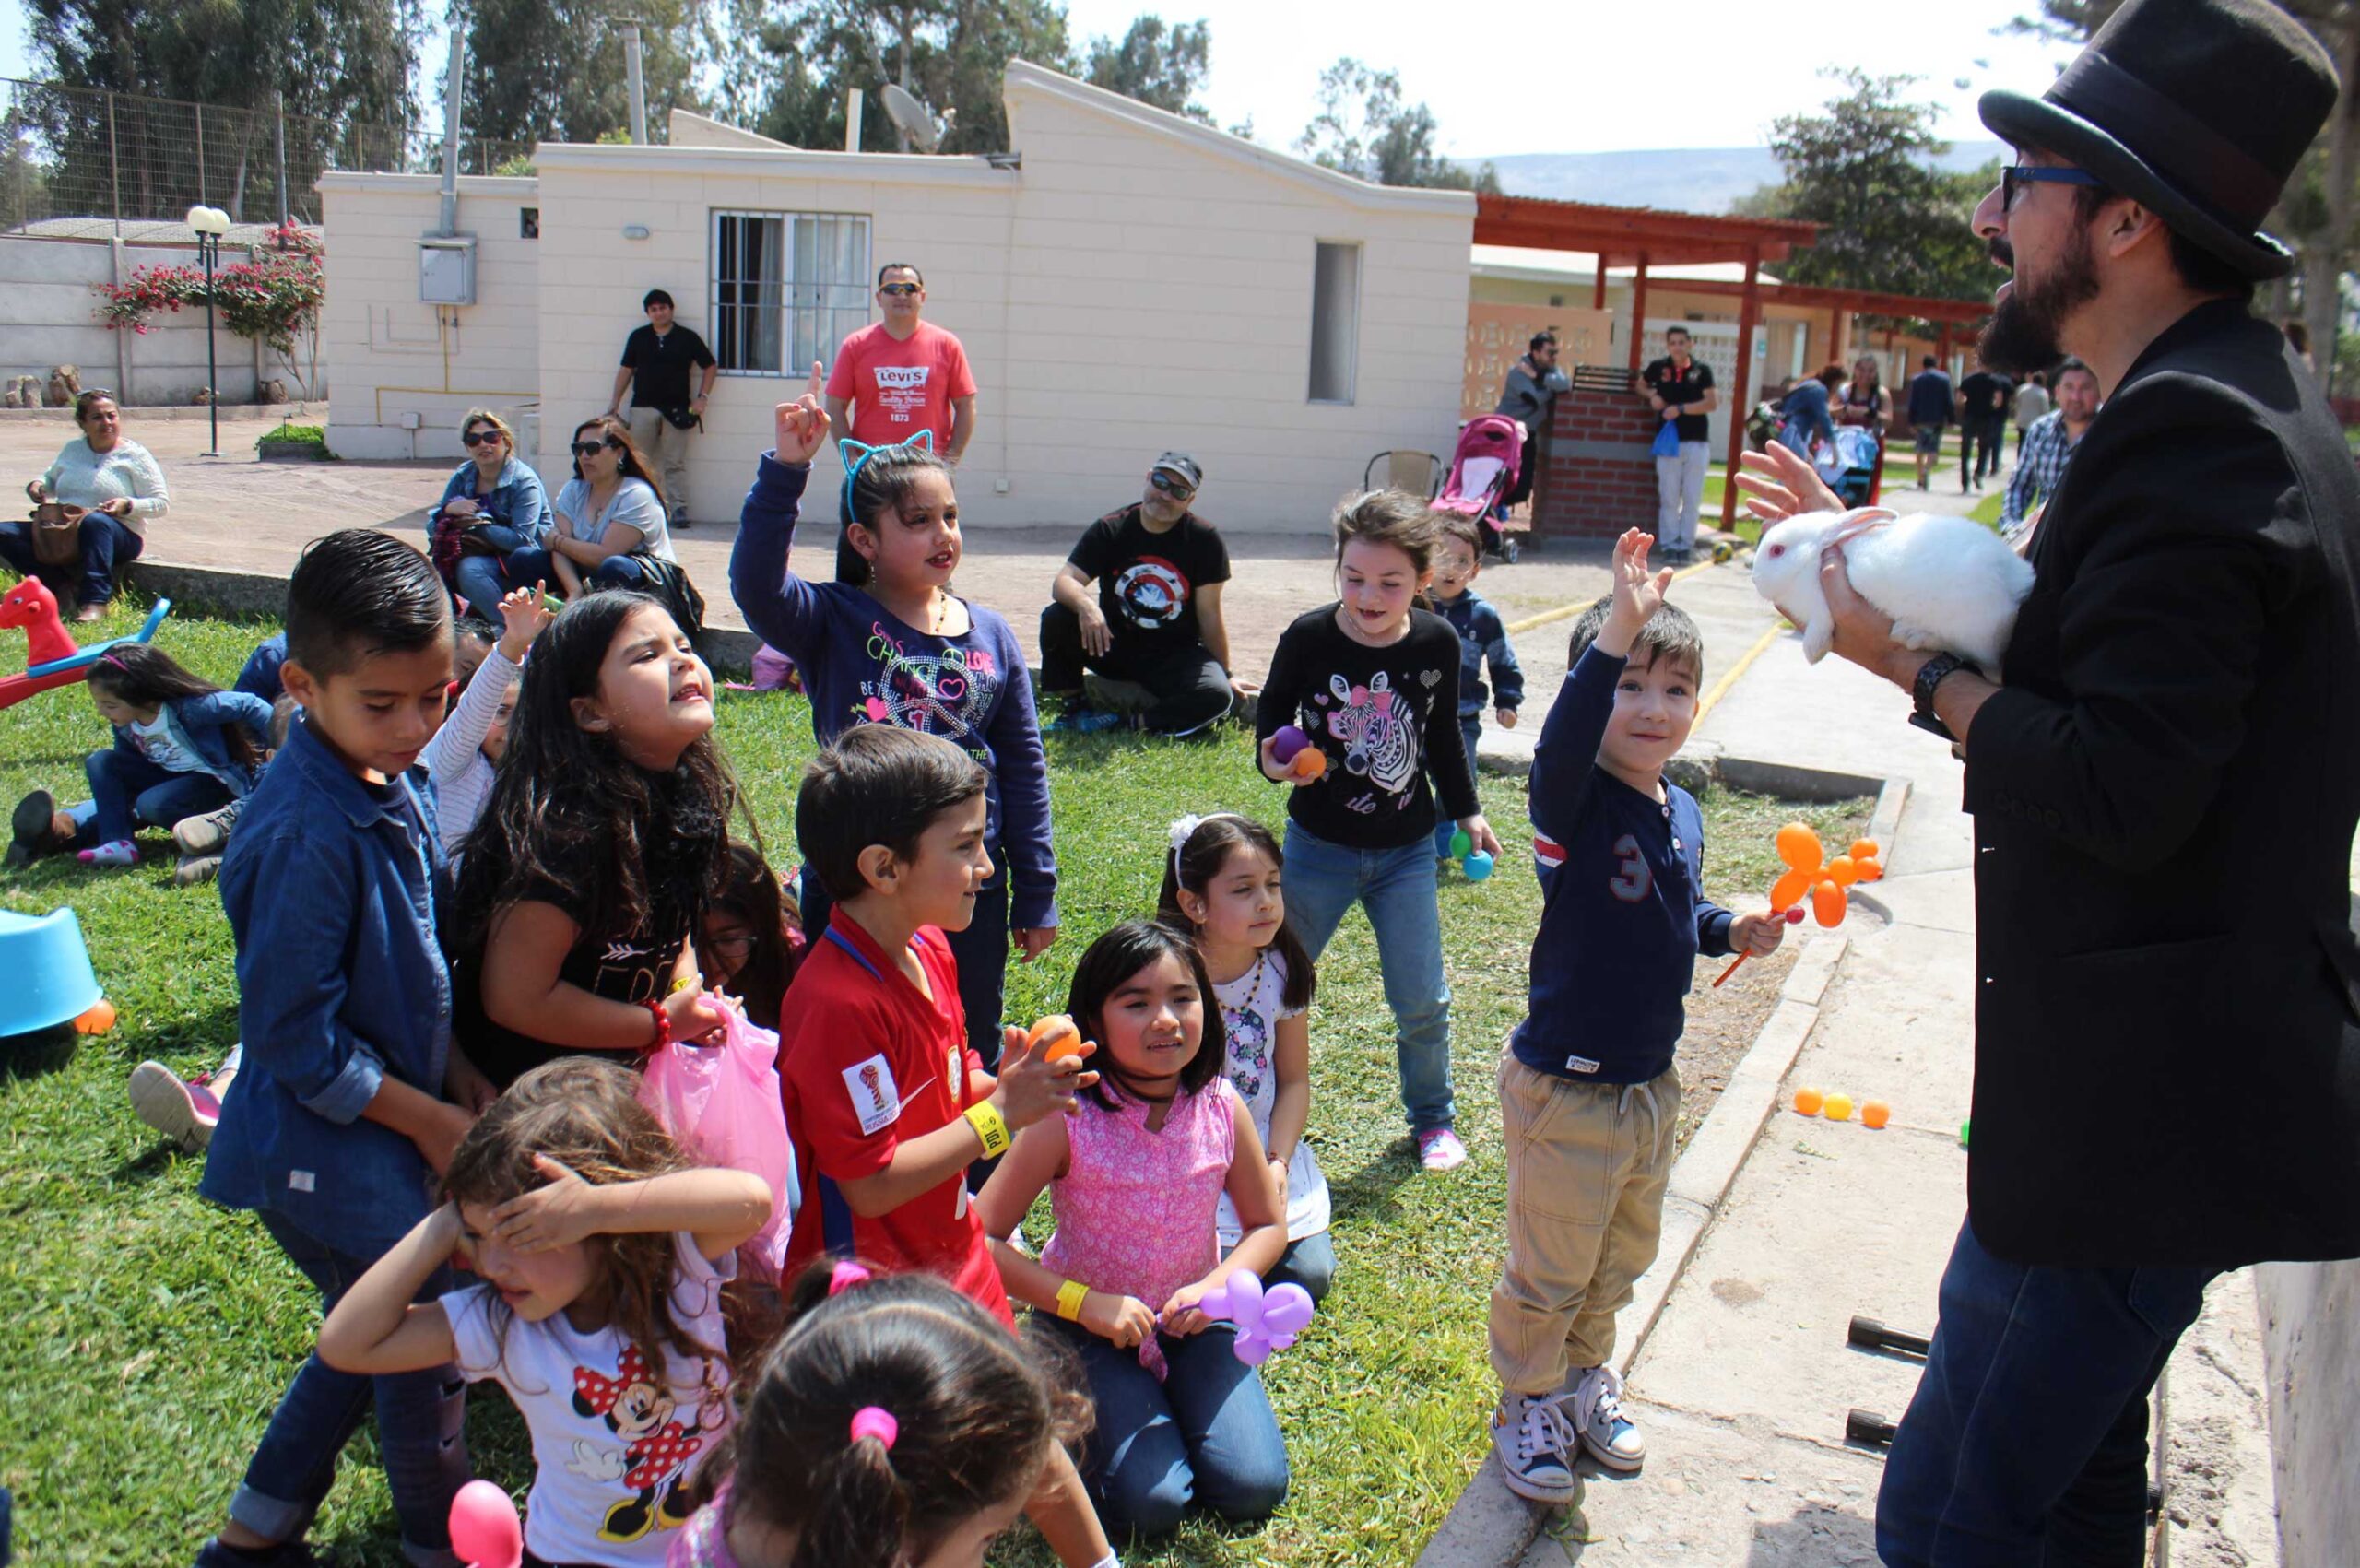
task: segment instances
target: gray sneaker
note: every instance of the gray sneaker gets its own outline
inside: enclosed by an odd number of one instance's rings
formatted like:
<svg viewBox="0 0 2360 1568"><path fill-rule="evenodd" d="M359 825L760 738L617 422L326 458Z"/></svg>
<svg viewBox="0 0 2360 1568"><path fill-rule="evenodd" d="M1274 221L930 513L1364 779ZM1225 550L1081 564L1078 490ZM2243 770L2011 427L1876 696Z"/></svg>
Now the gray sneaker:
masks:
<svg viewBox="0 0 2360 1568"><path fill-rule="evenodd" d="M176 887L188 888L213 881L218 878L223 861L221 854L205 855L181 858L173 875L173 882Z"/></svg>
<svg viewBox="0 0 2360 1568"><path fill-rule="evenodd" d="M1492 1418L1492 1438L1508 1490L1530 1501L1561 1505L1576 1502L1579 1491L1570 1460L1577 1437L1562 1407L1559 1395L1524 1395L1504 1389Z"/></svg>
<svg viewBox="0 0 2360 1568"><path fill-rule="evenodd" d="M171 836L183 855L189 856L219 856L245 804L240 798L208 813L183 819L173 826Z"/></svg>

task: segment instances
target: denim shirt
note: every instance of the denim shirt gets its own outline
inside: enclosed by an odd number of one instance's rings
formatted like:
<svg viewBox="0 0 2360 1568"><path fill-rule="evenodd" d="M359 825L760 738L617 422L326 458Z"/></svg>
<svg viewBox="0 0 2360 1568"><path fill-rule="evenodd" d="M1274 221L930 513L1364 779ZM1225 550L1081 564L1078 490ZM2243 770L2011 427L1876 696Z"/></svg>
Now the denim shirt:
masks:
<svg viewBox="0 0 2360 1568"><path fill-rule="evenodd" d="M472 458L460 463L435 508L428 513L427 527L431 536L433 518L454 499L476 499L483 514L494 523L511 529L520 537L516 548L545 545L549 518L547 494L537 470L513 454L505 462L490 494L477 496L478 468Z"/></svg>
<svg viewBox="0 0 2360 1568"><path fill-rule="evenodd" d="M428 1213L429 1166L410 1138L361 1116L388 1075L440 1099L451 1039L451 984L434 927L443 867L429 786L419 771L384 787L362 784L299 721L244 808L219 876L222 899L236 941L243 1067L224 1102L199 1192L223 1206L272 1211L336 1252L374 1259Z"/></svg>
<svg viewBox="0 0 2360 1568"><path fill-rule="evenodd" d="M168 701L161 710L173 737L203 762L205 769L236 797L246 797L255 787L261 770L231 760L226 731L235 725L246 728L257 754L268 750L273 704L245 691L229 690ZM128 725L113 725L113 750L134 759L144 757Z"/></svg>

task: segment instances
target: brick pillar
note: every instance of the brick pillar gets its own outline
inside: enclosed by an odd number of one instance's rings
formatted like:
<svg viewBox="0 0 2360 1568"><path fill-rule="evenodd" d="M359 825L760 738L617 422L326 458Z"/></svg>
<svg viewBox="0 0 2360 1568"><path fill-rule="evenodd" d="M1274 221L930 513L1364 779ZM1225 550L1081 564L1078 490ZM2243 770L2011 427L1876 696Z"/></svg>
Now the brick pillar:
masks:
<svg viewBox="0 0 2360 1568"><path fill-rule="evenodd" d="M1658 513L1656 472L1650 445L1660 419L1642 395L1626 389L1632 381L1621 368L1582 367L1574 371L1574 388L1559 395L1534 501L1533 532L1537 538L1552 540L1612 539L1631 526L1654 532Z"/></svg>

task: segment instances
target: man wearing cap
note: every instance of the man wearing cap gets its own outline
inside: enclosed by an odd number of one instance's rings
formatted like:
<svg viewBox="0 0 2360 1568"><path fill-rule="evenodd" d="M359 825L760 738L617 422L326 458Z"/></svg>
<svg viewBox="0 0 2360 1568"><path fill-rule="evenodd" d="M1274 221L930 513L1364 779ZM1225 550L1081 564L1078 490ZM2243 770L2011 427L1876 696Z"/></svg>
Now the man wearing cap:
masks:
<svg viewBox="0 0 2360 1568"><path fill-rule="evenodd" d="M1095 732L1123 722L1116 714L1090 711L1081 702L1084 669L1145 687L1155 700L1141 720L1145 728L1172 736L1208 730L1229 712L1235 696L1228 672L1230 649L1221 606L1221 589L1231 571L1221 536L1189 509L1203 479L1198 463L1186 453L1166 452L1152 465L1140 500L1101 518L1086 530L1054 580L1052 604L1042 612L1042 694L1068 700L1058 726Z"/></svg>
<svg viewBox="0 0 2360 1568"><path fill-rule="evenodd" d="M2013 279L2000 289L1982 353L2000 369L2024 371L2076 354L2105 396L2031 543L2036 579L1999 670L1900 647L1833 557L1821 569L1840 653L1910 692L1919 721L1959 741L1976 849L1976 1063L1966 1216L1945 1272L1929 1363L1888 1457L1877 1512L1878 1551L1888 1565L2142 1562L2147 1394L2217 1273L2263 1260L2328 1260L2360 1256L2360 959L2345 869L2360 808L2360 486L2334 418L2275 328L2248 311L2256 282L2288 271L2290 254L2259 229L2338 96L2330 61L2305 29L2262 0L2128 0L2041 98L1987 93L1981 117L2018 155L1972 220ZM1744 481L1771 514L1837 504L1798 466L1764 459Z"/></svg>

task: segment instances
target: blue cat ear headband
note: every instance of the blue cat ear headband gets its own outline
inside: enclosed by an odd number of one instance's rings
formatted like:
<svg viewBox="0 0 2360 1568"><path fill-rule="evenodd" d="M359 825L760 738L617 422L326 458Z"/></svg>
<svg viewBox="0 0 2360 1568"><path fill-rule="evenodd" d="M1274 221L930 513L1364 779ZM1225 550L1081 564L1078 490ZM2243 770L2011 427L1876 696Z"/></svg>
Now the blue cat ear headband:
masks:
<svg viewBox="0 0 2360 1568"><path fill-rule="evenodd" d="M843 491L844 506L848 513L851 509L853 489L861 470L871 458L880 453L911 448L932 453L934 441L931 427L917 431L902 442L873 446L846 437L839 445L847 461Z"/></svg>

